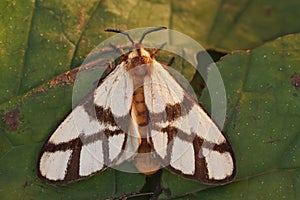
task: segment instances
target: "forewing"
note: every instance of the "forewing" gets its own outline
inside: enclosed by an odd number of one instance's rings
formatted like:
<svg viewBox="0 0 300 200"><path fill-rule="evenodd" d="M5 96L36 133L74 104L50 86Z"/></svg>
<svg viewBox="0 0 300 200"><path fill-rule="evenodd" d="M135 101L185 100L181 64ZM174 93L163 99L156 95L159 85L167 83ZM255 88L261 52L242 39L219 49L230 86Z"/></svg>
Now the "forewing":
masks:
<svg viewBox="0 0 300 200"><path fill-rule="evenodd" d="M235 177L235 161L232 149L230 144L222 133L203 109L192 96L187 93L160 63L154 61L152 74L145 78L144 90L145 96L145 102L149 111L151 138L152 144L163 166L167 166L168 169L187 178L193 179L210 184L221 184L229 182Z"/></svg>
<svg viewBox="0 0 300 200"><path fill-rule="evenodd" d="M194 104L185 116L177 118L177 119L168 123L169 125L161 126L161 130L171 136L173 139L168 141L170 158L168 157L170 164L168 167L171 171L178 173L187 178L198 180L204 183L211 184L223 184L232 181L235 175L235 160L232 148L228 141L210 118L198 104Z"/></svg>
<svg viewBox="0 0 300 200"><path fill-rule="evenodd" d="M54 184L62 184L88 177L95 173L103 170L108 166L114 165L117 162L126 146L127 139L126 130L122 129L129 117L129 112L133 91L132 81L126 72L125 67L122 63L111 73L106 77L100 86L96 89L94 93L87 98L71 112L50 137L43 147L41 151L38 163L38 176L45 181Z"/></svg>

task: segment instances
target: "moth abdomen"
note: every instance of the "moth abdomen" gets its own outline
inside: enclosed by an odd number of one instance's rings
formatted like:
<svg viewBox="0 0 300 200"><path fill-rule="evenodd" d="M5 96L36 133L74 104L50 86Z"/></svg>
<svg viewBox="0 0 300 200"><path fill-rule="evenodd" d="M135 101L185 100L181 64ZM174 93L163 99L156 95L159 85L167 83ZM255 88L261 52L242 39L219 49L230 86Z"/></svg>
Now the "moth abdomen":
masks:
<svg viewBox="0 0 300 200"><path fill-rule="evenodd" d="M132 116L135 120L138 126L145 126L149 123L148 114L148 110L146 105L145 104L144 87L142 86L135 90L133 94L132 109Z"/></svg>

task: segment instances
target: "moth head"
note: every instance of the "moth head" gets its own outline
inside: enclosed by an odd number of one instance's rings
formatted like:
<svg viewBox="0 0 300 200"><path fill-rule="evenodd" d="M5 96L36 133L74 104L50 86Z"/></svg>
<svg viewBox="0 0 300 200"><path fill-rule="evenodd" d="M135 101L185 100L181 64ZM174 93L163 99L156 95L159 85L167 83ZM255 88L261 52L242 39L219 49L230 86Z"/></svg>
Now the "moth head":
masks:
<svg viewBox="0 0 300 200"><path fill-rule="evenodd" d="M137 49L133 49L128 55L128 59L127 60L128 64L126 69L132 74L136 76L142 77L146 75L147 74L151 73L151 68L152 66L153 65L149 64L153 62L152 54L146 50L142 47L141 47Z"/></svg>
<svg viewBox="0 0 300 200"><path fill-rule="evenodd" d="M149 58L151 57L150 53L146 50L144 49L142 45L138 45L140 46L137 48L131 49L133 50L129 53L128 58L128 59L132 59L136 57L141 57L141 56L145 57L149 57Z"/></svg>

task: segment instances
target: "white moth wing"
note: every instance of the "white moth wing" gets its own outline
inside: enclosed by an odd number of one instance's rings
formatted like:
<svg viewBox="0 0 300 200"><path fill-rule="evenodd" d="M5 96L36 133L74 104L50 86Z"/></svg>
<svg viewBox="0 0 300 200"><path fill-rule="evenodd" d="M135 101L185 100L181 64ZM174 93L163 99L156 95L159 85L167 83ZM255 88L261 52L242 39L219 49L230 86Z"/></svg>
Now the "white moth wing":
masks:
<svg viewBox="0 0 300 200"><path fill-rule="evenodd" d="M186 92L162 65L154 60L152 73L145 78L145 84L144 88L145 98L145 102L149 111L149 115L153 127L150 134L153 147L160 158L162 163L169 164L168 169L185 177L198 180L205 183L212 184L220 184L229 182L235 177L235 162L233 152L231 146L222 133L203 109L193 97Z"/></svg>
<svg viewBox="0 0 300 200"><path fill-rule="evenodd" d="M155 149L157 154L164 160L168 154L168 148L167 150L168 142L168 133L155 130L151 130L151 138L153 143L154 149Z"/></svg>
<svg viewBox="0 0 300 200"><path fill-rule="evenodd" d="M185 140L178 137L174 137L173 145L171 153L170 164L174 169L181 171L181 173L189 175L193 175L195 172L195 157L194 152L193 143L190 142Z"/></svg>
<svg viewBox="0 0 300 200"><path fill-rule="evenodd" d="M174 105L174 104L183 102L184 94L183 88L173 79L174 78L170 79L170 73L164 69L161 64L154 60L152 64L153 69L151 74L145 77L144 82L144 88L145 102L150 113L159 113L164 112L167 105L170 104Z"/></svg>
<svg viewBox="0 0 300 200"><path fill-rule="evenodd" d="M118 70L113 71L110 75L111 77L103 82L100 87L95 90L94 97L94 101L95 105L101 107L102 110L107 110L111 112L111 116L104 116L102 117L113 118L114 124L119 130L123 130L123 135L115 135L109 138L109 143L108 147L109 155L109 160L112 161L115 159L114 165L120 164L131 157L135 154L139 144L138 141L139 136L136 125L134 125L130 118L129 113L131 108L133 93L133 82L132 78L126 68L127 67L124 61L118 66ZM124 134L129 133L131 134Z"/></svg>
<svg viewBox="0 0 300 200"><path fill-rule="evenodd" d="M108 166L114 165L120 158L123 150L126 146L127 136L116 121L121 117L120 123L128 117L133 93L132 81L125 69L124 63L120 63L113 72L109 74L93 93L93 96L88 97L83 103L79 105L71 112L50 137L43 147L40 154L38 165L38 176L45 181L54 184L62 184L78 180L89 176L104 169Z"/></svg>
<svg viewBox="0 0 300 200"><path fill-rule="evenodd" d="M79 163L79 176L82 177L88 176L95 172L99 171L104 168L104 158L103 145L103 141L99 140L96 141L88 144L83 145L81 148Z"/></svg>
<svg viewBox="0 0 300 200"><path fill-rule="evenodd" d="M99 106L103 107L105 109L111 109L112 114L117 117L121 117L128 114L131 107L133 91L133 82L131 77L126 68L125 62L122 62L118 67L118 69L113 71L105 80L101 85L101 87L96 88L94 95L94 103Z"/></svg>
<svg viewBox="0 0 300 200"><path fill-rule="evenodd" d="M43 153L39 161L39 170L42 177L48 180L52 180L54 181L58 180L62 180L65 178L66 172L68 166L68 162L70 159L72 152L72 150L63 150L65 151L45 152Z"/></svg>
<svg viewBox="0 0 300 200"><path fill-rule="evenodd" d="M235 174L235 163L232 148L227 140L211 119L198 104L194 104L185 116L177 118L176 120L169 122L167 126L177 130L176 136L174 138L174 142L172 146L170 165L170 169L181 173L187 177L192 177L208 184L220 184L228 182L234 178ZM182 163L190 163L186 166L182 164ZM178 148L181 149L178 153Z"/></svg>
<svg viewBox="0 0 300 200"><path fill-rule="evenodd" d="M140 144L140 140L139 142L140 137L137 126L133 120L130 120L129 123L127 138L125 146L121 155L119 159L117 160L116 165L120 164L125 161L133 157L137 154L137 150Z"/></svg>

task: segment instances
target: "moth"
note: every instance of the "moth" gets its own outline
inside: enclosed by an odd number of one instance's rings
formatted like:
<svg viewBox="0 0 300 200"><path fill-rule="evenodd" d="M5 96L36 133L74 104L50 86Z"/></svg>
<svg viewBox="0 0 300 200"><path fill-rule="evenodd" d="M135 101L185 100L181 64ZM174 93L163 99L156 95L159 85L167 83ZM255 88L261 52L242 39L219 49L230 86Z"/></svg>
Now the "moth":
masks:
<svg viewBox="0 0 300 200"><path fill-rule="evenodd" d="M121 56L115 68L109 73L88 98L78 105L66 118L49 138L42 148L39 156L37 173L39 178L51 184L64 184L89 177L104 170L108 167L119 165L129 160L133 162L137 170L147 175L154 173L163 166L172 172L186 178L209 184L223 184L233 181L236 172L234 155L231 145L219 129L193 96L186 91L168 70L166 66L155 59L156 51L146 50L143 46L142 41L147 34L164 29L166 27L155 27L144 32L139 42L134 42L128 33L108 28L108 31L120 33L128 37L132 44L131 50Z"/></svg>

